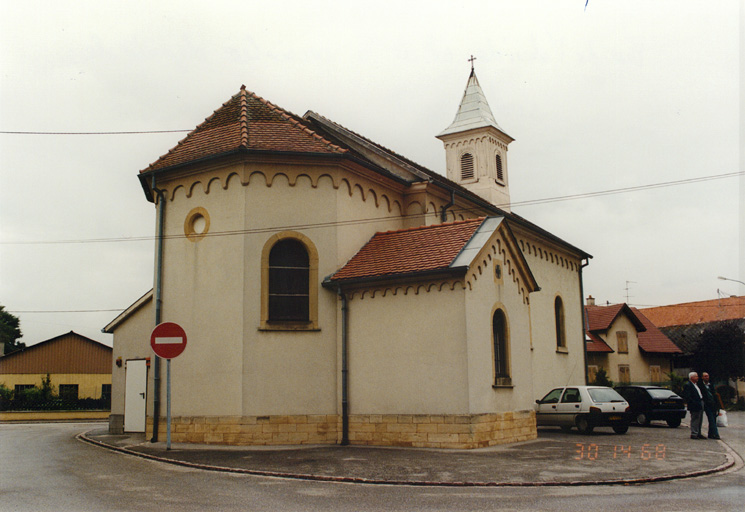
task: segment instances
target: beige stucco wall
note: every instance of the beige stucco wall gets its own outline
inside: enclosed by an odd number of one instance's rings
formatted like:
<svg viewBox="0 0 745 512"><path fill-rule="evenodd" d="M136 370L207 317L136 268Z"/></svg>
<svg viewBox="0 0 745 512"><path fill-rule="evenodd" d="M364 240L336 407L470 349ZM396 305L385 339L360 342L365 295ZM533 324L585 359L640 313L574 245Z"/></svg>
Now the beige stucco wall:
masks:
<svg viewBox="0 0 745 512"><path fill-rule="evenodd" d="M469 378L469 413L482 413L532 409L532 376L530 353L530 315L526 291L518 273L519 258L508 249L502 237L496 234L470 266L467 278L469 291L466 295L465 308L467 327ZM496 309L501 309L505 314L507 325L507 355L511 385L495 387L493 317ZM500 278L496 275L495 266L500 265Z"/></svg>
<svg viewBox="0 0 745 512"><path fill-rule="evenodd" d="M112 386L111 409L112 415L124 415L125 400L126 366L127 360L154 358L150 345L150 335L155 325L154 320L155 316L153 302L149 301L131 315L126 322L121 323L115 330L112 358ZM147 385L148 401L147 409L148 414L152 414L152 404L153 374L152 369L148 367L148 381ZM117 360L121 357L121 366L117 366Z"/></svg>
<svg viewBox="0 0 745 512"><path fill-rule="evenodd" d="M579 269L581 263L578 258L536 238L523 230L515 229L516 235L524 255L541 290L530 294L530 302L532 353L533 399L541 398L552 388L569 384L584 385L584 331L583 327ZM557 295L562 298L564 310L566 350L557 350L554 306Z"/></svg>
<svg viewBox="0 0 745 512"><path fill-rule="evenodd" d="M349 301L349 401L351 414L462 414L468 412L468 377L463 284L456 282L432 282L424 285L394 286L354 294Z"/></svg>
<svg viewBox="0 0 745 512"><path fill-rule="evenodd" d="M211 169L197 181L190 175L159 184L168 191L166 210L166 234L183 235L185 219L194 208L201 208L209 217L209 235L195 241L180 237L166 239L164 254L163 321L174 321L184 326L189 339L186 351L172 362L173 396L189 396L189 400L172 402L174 416L208 415L335 414L338 408L338 369L337 296L321 287L322 279L343 265L376 231L402 228L401 215L403 199L362 176L343 175L340 169L309 164L298 165L259 163ZM301 332L261 329L261 253L268 239L288 229L304 237L317 250L319 265L316 287L318 306L318 329ZM209 236L229 232L227 236Z"/></svg>
<svg viewBox="0 0 745 512"><path fill-rule="evenodd" d="M647 383L652 381L650 366L655 365L660 366L662 381L668 380L665 374L670 371L670 365L669 358L662 355L646 354L639 347L637 331L633 323L624 315L619 315L611 325L608 331L599 335L615 352L608 353L603 366L606 370L610 379L616 383L621 383L619 365L629 365L631 383ZM628 353L619 353L616 333L620 331L627 331Z"/></svg>

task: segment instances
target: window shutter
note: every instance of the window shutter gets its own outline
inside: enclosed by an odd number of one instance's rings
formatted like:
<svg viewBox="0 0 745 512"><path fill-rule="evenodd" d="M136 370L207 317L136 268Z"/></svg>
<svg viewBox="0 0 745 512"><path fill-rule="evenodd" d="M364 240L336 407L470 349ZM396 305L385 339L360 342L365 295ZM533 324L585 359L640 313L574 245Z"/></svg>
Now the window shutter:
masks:
<svg viewBox="0 0 745 512"><path fill-rule="evenodd" d="M472 153L464 153L461 157L461 179L463 180L474 179L474 159Z"/></svg>
<svg viewBox="0 0 745 512"><path fill-rule="evenodd" d="M628 339L626 331L617 331L616 335L617 337L617 345L619 353L628 353Z"/></svg>
<svg viewBox="0 0 745 512"><path fill-rule="evenodd" d="M503 182L504 182L504 175L503 171L501 155L497 154L496 157L497 179L498 181Z"/></svg>

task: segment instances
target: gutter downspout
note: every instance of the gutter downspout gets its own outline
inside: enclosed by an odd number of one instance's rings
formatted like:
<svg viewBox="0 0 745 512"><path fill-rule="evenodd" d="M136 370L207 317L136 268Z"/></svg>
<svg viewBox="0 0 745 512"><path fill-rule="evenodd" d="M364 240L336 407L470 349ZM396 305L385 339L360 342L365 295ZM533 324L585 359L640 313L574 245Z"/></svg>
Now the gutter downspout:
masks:
<svg viewBox="0 0 745 512"><path fill-rule="evenodd" d="M342 332L341 334L342 338L342 370L342 434L341 445L345 446L349 445L349 419L348 396L348 364L347 355L348 333L348 309L347 298L343 291L339 287L338 294L341 300Z"/></svg>
<svg viewBox="0 0 745 512"><path fill-rule="evenodd" d="M152 177L152 190L156 193L158 221L157 223L156 246L155 291L154 289L155 313L155 326L161 324L162 308L162 276L163 254L165 199L163 190L155 188L155 174ZM153 365L154 396L153 405L153 434L151 440L154 443L158 441L159 420L160 408L160 357L155 355Z"/></svg>
<svg viewBox="0 0 745 512"><path fill-rule="evenodd" d="M588 385L588 372L587 349L587 344L585 338L586 334L587 320L585 313L582 269L589 265L589 259L587 259L581 263L579 270L580 292L580 302L582 318L582 339L584 362L584 381L585 385Z"/></svg>
<svg viewBox="0 0 745 512"><path fill-rule="evenodd" d="M455 201L455 190L451 188L450 193L451 191L450 202L445 205L441 207L440 219L443 224L447 221L447 210L453 206Z"/></svg>

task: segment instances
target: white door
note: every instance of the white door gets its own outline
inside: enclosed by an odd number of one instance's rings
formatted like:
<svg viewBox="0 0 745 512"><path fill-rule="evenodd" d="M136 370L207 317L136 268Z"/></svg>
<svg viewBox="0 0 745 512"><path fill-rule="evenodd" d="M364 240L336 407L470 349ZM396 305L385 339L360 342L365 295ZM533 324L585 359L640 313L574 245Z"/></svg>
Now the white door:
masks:
<svg viewBox="0 0 745 512"><path fill-rule="evenodd" d="M145 432L146 418L146 401L147 373L146 360L127 360L126 367L124 426L124 432Z"/></svg>

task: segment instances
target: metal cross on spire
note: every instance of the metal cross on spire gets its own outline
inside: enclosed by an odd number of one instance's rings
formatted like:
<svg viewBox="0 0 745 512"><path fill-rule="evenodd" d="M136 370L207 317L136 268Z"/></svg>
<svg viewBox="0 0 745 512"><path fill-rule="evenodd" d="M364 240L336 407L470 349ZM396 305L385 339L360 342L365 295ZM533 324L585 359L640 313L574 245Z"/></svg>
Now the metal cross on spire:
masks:
<svg viewBox="0 0 745 512"><path fill-rule="evenodd" d="M467 60L471 63L471 70L473 73L474 69L474 62L476 59L477 58L472 55L471 54L470 59Z"/></svg>

